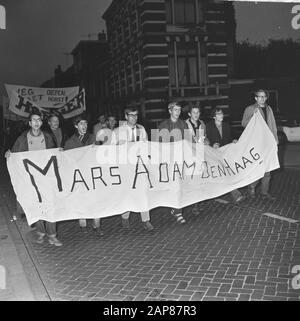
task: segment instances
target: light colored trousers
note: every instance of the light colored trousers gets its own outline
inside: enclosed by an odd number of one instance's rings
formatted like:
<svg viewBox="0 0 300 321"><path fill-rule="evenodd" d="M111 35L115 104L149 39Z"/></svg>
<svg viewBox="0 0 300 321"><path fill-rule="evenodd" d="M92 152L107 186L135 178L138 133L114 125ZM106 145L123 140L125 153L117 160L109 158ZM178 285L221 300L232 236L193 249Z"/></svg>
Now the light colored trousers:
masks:
<svg viewBox="0 0 300 321"><path fill-rule="evenodd" d="M145 211L147 212L142 212L140 213L142 222L150 221L150 216L149 211ZM121 215L123 219L129 219L130 211L128 211L126 212Z"/></svg>

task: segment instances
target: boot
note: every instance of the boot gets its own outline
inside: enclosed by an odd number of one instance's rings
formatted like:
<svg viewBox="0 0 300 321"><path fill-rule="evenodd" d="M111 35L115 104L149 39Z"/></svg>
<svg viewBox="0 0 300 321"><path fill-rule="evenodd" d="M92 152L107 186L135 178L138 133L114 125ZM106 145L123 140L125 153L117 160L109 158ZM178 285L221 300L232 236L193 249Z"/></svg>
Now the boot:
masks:
<svg viewBox="0 0 300 321"><path fill-rule="evenodd" d="M154 229L153 225L149 222L151 221L145 221L147 222L142 222L143 226L146 231L153 231Z"/></svg>

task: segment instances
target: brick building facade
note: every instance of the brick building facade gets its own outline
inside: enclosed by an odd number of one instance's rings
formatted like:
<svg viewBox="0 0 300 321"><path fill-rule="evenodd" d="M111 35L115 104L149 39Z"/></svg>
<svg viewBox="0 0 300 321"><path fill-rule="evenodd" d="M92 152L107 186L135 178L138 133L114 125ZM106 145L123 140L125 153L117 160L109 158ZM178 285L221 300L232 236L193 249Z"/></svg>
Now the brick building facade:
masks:
<svg viewBox="0 0 300 321"><path fill-rule="evenodd" d="M114 0L102 16L106 22L110 56L111 60L110 85L112 104L122 109L127 105L137 105L143 117L150 127L155 127L157 123L166 117L166 106L168 101L181 101L185 107L192 103L200 104L205 111L214 106L219 106L225 109L228 108L229 94L228 80L232 73L233 50L235 41L235 22L233 5L229 2L213 0Z"/></svg>

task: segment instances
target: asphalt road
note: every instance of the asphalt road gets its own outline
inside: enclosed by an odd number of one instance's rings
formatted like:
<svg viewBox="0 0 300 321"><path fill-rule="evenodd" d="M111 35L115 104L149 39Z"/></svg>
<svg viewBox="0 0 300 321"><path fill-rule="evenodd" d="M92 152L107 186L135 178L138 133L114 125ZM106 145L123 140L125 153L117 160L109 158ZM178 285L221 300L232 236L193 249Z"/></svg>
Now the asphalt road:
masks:
<svg viewBox="0 0 300 321"><path fill-rule="evenodd" d="M284 146L285 147L280 146L279 149L279 156L281 152L283 156L283 163L284 167L291 168L299 168L300 170L300 142L296 142L298 143L289 143Z"/></svg>

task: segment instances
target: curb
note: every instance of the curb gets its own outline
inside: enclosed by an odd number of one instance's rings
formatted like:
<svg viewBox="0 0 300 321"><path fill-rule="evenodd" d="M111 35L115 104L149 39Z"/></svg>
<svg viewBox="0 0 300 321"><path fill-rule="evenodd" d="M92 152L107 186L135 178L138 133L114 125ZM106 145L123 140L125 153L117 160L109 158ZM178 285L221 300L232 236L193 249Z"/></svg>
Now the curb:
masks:
<svg viewBox="0 0 300 321"><path fill-rule="evenodd" d="M7 201L5 195L3 195L2 198L4 205L2 208L3 210L3 217L6 222L6 226L9 232L11 240L12 245L15 249L16 255L15 260L18 260L23 270L21 277L25 281L19 285L20 280L16 280L14 288L16 289L15 293L21 292L25 292L27 297L21 297L20 300L39 301L50 301L51 299L34 263L29 250L27 247L26 242L23 238L24 233L28 233L30 229L30 226L25 227L25 225L17 220L13 220L13 216L7 205ZM25 285L26 289L23 288ZM22 234L22 229L24 230Z"/></svg>

